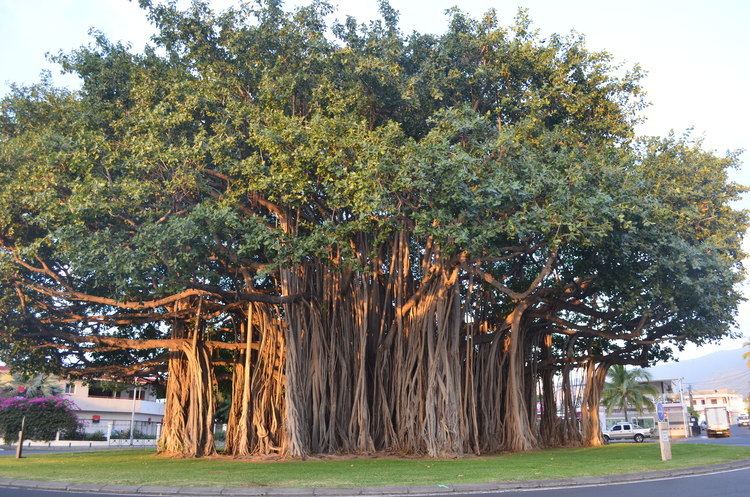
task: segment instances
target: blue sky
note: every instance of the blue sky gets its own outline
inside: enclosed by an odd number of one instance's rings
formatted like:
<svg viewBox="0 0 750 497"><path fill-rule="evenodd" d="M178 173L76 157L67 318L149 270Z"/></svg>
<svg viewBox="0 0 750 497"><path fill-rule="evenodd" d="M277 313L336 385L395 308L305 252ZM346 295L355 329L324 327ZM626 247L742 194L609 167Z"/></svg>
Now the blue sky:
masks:
<svg viewBox="0 0 750 497"><path fill-rule="evenodd" d="M476 16L494 7L503 21L510 22L519 7L527 8L541 34L576 32L584 34L590 48L612 52L614 59L627 65L639 64L649 73L644 83L651 106L643 112L646 120L639 130L643 134L666 134L672 129L679 132L692 127L695 134L704 138L706 147L720 151L746 149L743 167L734 175L737 181L750 185L750 81L750 2L742 0L715 0L711 1L633 0L626 1L560 0L391 0L392 5L400 11L404 31L441 32L445 27L444 10L455 5ZM0 0L0 96L8 92L8 82L29 83L37 81L41 70L56 68L45 61L45 53L71 49L89 42L88 30L95 27L112 39L130 42L135 50L142 50L152 30L136 3L125 0ZM376 0L341 0L333 3L338 6L340 16L351 14L363 20L377 16ZM680 357L689 358L721 348L737 348L743 340L725 341L720 347L689 348ZM740 310L740 328L750 337L750 304L745 303ZM77 85L76 79L54 75L57 84L73 87ZM216 0L212 3L219 9L231 4L231 0ZM291 6L307 3L302 0L286 2ZM750 208L750 198L742 203ZM750 297L750 288L744 292Z"/></svg>

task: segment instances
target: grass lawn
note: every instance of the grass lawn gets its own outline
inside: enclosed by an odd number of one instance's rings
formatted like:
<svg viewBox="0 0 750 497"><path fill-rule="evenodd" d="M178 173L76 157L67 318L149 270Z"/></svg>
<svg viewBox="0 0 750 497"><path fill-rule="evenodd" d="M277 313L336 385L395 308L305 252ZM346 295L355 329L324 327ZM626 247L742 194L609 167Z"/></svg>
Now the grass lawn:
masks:
<svg viewBox="0 0 750 497"><path fill-rule="evenodd" d="M385 458L343 458L331 457L311 459L304 461L279 461L259 462L218 457L207 459L167 459L145 450L109 451L105 452L31 455L19 461L11 457L0 457L0 477L129 485L148 484L182 486L272 486L305 487L323 486L340 487L390 485L420 485L560 478L646 471L712 464L750 458L750 447L711 445L672 444L673 461L661 462L657 443L640 444L614 444L600 448L544 450L530 453L443 460Z"/></svg>

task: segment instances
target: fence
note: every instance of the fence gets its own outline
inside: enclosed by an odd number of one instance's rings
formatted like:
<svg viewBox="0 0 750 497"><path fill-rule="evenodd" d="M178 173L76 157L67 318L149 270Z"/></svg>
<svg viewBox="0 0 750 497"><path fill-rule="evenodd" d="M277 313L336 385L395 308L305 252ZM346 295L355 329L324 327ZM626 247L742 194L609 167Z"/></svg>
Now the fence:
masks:
<svg viewBox="0 0 750 497"><path fill-rule="evenodd" d="M130 420L100 419L98 423L88 420L81 421L80 430L70 433L59 432L54 440L46 441L26 441L23 445L36 446L95 447L151 447L155 447L161 433L162 422L134 421L131 437L131 424ZM225 443L227 424L215 423L213 427L213 432L217 448L222 449Z"/></svg>
<svg viewBox="0 0 750 497"><path fill-rule="evenodd" d="M89 420L82 421L78 432L58 434L57 441L107 442L111 446L128 446L132 445L143 446L155 446L161 432L161 423L150 421L133 421L131 434L131 420L113 419L101 419L96 422Z"/></svg>
<svg viewBox="0 0 750 497"><path fill-rule="evenodd" d="M125 445L155 446L161 432L161 423L157 422L143 421L133 421L131 434L131 421L115 420L108 426L109 432L108 440L110 445L120 446Z"/></svg>

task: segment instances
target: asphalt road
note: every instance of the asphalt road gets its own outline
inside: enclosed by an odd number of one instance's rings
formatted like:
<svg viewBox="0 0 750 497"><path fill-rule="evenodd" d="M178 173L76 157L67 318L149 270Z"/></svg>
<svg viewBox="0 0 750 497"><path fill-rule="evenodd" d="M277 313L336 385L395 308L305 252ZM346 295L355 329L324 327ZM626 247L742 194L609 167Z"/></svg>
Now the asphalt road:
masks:
<svg viewBox="0 0 750 497"><path fill-rule="evenodd" d="M108 450L141 449L145 448L137 446L133 447L129 446L113 446L109 447L39 447L24 447L22 455L60 453L81 452L92 452ZM11 456L15 457L16 447L12 447L10 448L0 448L0 457L5 456ZM2 497L1 492L0 497Z"/></svg>
<svg viewBox="0 0 750 497"><path fill-rule="evenodd" d="M724 438L707 438L704 433L701 437L695 437L686 441L686 443L705 443L731 445L750 446L750 427L742 427L735 425L731 425L731 436ZM748 490L748 495L750 495L750 490Z"/></svg>
<svg viewBox="0 0 750 497"><path fill-rule="evenodd" d="M722 473L657 480L638 483L616 484L604 486L580 487L513 492L493 494L502 497L659 497L747 497L750 492L750 469L741 469Z"/></svg>
<svg viewBox="0 0 750 497"><path fill-rule="evenodd" d="M631 497L635 496L646 497L709 497L713 496L730 497L747 497L750 490L750 468L704 475L672 478L637 483L619 484L600 486L557 488L552 489L490 493L480 494L486 497L494 496L501 497ZM4 497L102 497L106 495L113 497L125 497L114 494L88 493L76 493L23 489L3 488L0 494ZM452 494L445 494L456 497L468 497L472 494Z"/></svg>

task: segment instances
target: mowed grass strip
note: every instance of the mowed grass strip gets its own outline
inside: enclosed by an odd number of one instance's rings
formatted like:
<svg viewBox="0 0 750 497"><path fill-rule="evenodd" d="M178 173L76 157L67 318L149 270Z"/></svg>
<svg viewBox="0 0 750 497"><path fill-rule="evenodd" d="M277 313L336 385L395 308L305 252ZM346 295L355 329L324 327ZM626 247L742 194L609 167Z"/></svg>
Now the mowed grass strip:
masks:
<svg viewBox="0 0 750 497"><path fill-rule="evenodd" d="M346 487L392 485L423 485L562 478L639 472L714 464L750 458L750 447L678 444L672 446L673 460L665 463L660 460L658 444L643 444L615 444L599 448L542 450L529 453L455 459L411 459L382 457L362 458L344 458L332 457L297 460L256 461L231 459L222 457L203 459L167 459L145 450L106 451L89 453L33 454L21 460L0 456L0 477L12 478L129 485L217 486Z"/></svg>

